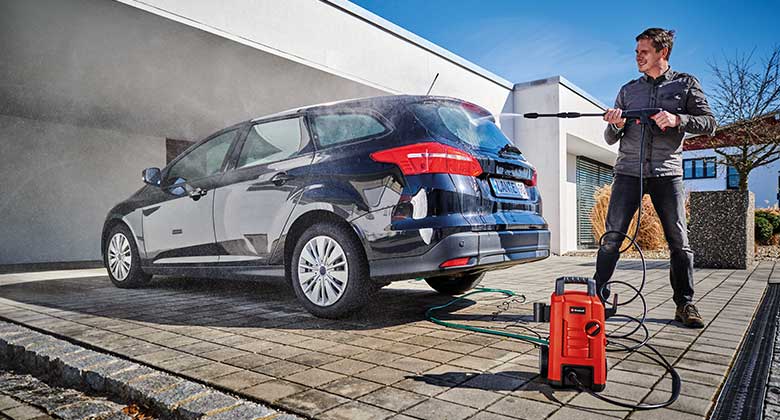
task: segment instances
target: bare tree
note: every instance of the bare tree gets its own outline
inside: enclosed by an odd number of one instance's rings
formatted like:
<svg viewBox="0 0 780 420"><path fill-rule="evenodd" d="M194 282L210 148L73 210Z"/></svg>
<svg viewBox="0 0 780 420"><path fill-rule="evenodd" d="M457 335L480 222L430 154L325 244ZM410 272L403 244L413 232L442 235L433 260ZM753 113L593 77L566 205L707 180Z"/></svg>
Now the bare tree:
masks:
<svg viewBox="0 0 780 420"><path fill-rule="evenodd" d="M776 46L767 56L754 61L754 51L748 54L737 54L732 58L725 58L723 63L715 62L708 64L717 79L716 88L709 98L720 127L718 135L705 139L702 144L713 149L719 156L719 162L733 167L740 174L739 189L745 192L748 188L748 176L753 169L772 163L780 159L780 126L777 122L777 116L780 109L780 46Z"/></svg>

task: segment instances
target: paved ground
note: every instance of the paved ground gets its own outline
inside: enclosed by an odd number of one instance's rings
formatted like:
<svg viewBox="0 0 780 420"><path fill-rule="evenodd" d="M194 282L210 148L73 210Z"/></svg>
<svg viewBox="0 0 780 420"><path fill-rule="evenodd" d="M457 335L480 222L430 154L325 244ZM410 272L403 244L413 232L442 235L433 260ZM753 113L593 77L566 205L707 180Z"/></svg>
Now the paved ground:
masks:
<svg viewBox="0 0 780 420"><path fill-rule="evenodd" d="M447 302L419 281L398 282L382 291L373 305L347 320L332 321L313 318L298 305L291 292L278 282L264 282L169 279L156 280L143 290L115 289L100 272L72 272L65 278L51 278L42 273L28 283L25 276L0 276L0 317L64 336L291 411L317 418L473 419L522 418L655 418L696 419L706 417L769 279L776 275L773 262L763 262L750 270L696 270L697 304L708 325L703 330L688 330L671 321L673 310L666 262L649 263L646 294L649 311L647 324L657 348L674 362L684 381L681 397L671 408L646 412L617 409L578 392L554 390L537 377L538 349L527 343L439 327L423 319L426 307ZM527 326L542 331L543 325L529 323L532 300L548 300L554 278L563 275L592 275L594 262L589 258L555 257L541 262L489 274L482 285L514 290L526 296L526 303L493 294L475 296L471 305L461 305L447 317L475 325L489 325L522 333ZM666 399L671 383L664 371L637 354L610 353L607 395L631 402L656 402ZM641 273L638 262L621 262L618 278L636 283ZM613 321L608 329L626 328Z"/></svg>

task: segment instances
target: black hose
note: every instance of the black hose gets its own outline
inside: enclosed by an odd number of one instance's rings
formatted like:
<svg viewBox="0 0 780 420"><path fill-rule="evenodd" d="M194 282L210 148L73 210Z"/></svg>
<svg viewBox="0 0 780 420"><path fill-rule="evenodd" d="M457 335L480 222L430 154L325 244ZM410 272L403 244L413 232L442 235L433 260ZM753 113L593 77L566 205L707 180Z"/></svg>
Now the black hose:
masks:
<svg viewBox="0 0 780 420"><path fill-rule="evenodd" d="M665 402L653 404L630 404L609 398L592 391L580 382L575 372L571 372L567 375L567 379L576 385L579 389L602 401L622 407L631 409L642 410L647 410L663 408L673 404L679 397L681 390L681 378L669 361L659 352L652 346L646 343L643 344L638 340L627 338L626 339L639 343L637 348L644 346L648 348L660 358L658 359L641 352L636 352L642 355L664 367L671 376L672 382L672 393L669 399Z"/></svg>

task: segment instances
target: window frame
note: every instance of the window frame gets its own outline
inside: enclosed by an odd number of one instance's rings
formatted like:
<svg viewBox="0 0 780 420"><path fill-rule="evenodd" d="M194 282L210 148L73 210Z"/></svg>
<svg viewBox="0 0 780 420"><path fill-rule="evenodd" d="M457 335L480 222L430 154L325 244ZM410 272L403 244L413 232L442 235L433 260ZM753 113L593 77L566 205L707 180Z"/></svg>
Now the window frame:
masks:
<svg viewBox="0 0 780 420"><path fill-rule="evenodd" d="M740 178L740 174L736 170L734 167L729 165L728 167L727 165L726 178L726 189L729 190L734 190L739 189ZM733 170L736 177L736 183L733 187L729 185L730 178L732 174L729 174L730 170Z"/></svg>
<svg viewBox="0 0 780 420"><path fill-rule="evenodd" d="M165 188L170 188L173 184L168 184L168 178L170 170L180 161L188 156L193 152L210 141L218 137L231 131L235 131L234 138L232 139L219 170L215 173L201 178L190 180L185 180L188 184L220 175L225 173L232 159L237 142L245 133L242 125L235 125L221 130L192 145L171 162L162 170L160 187Z"/></svg>
<svg viewBox="0 0 780 420"><path fill-rule="evenodd" d="M712 156L705 157L691 158L683 159L682 163L683 175L683 180L711 179L717 178L718 174L718 167L717 158ZM706 162L710 162L709 161L713 162L713 169L714 167L713 175L709 176L706 175L707 171L706 170ZM703 176L696 176L696 162L702 162ZM691 170L691 176L686 178L685 173L685 167L687 162L691 162L692 165Z"/></svg>
<svg viewBox="0 0 780 420"><path fill-rule="evenodd" d="M317 150L321 150L341 147L355 144L386 136L396 129L385 117L375 110L364 108L353 108L355 109L337 110L320 110L313 112L309 112L307 116L311 137L315 144ZM385 129L383 132L347 140L342 142L324 146L321 144L316 128L316 117L326 115L353 115L358 114L368 115L376 119Z"/></svg>

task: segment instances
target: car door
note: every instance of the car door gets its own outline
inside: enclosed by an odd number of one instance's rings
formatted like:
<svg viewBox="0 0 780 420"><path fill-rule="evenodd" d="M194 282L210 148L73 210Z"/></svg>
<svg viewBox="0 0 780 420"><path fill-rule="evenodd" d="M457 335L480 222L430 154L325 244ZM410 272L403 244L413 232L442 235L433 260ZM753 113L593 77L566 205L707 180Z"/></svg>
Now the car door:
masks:
<svg viewBox="0 0 780 420"><path fill-rule="evenodd" d="M228 153L237 135L237 128L216 134L175 160L163 173L163 178L157 193L161 196L156 204L142 208L142 221L147 255L154 265L206 264L218 262L218 254L216 250L213 220L214 189L222 175L226 164Z"/></svg>
<svg viewBox="0 0 780 420"><path fill-rule="evenodd" d="M249 129L244 140L236 149L232 169L227 171L215 193L214 225L217 244L221 248L220 265L268 265L280 235L301 194L301 188L306 185L314 152L303 116L297 115L255 123Z"/></svg>

